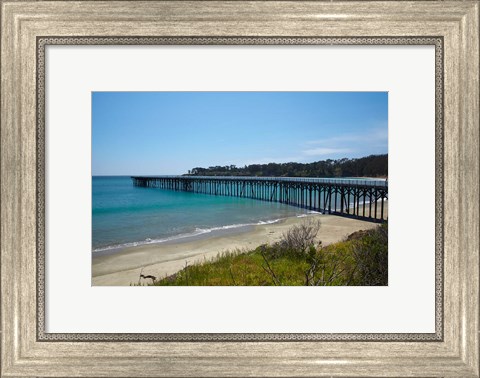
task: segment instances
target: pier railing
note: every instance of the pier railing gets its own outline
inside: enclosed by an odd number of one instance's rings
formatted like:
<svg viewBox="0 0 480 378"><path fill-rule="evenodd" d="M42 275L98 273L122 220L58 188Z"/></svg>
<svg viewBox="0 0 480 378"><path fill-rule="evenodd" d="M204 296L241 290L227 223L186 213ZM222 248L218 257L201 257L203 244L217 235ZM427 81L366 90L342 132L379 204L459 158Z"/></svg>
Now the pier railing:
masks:
<svg viewBox="0 0 480 378"><path fill-rule="evenodd" d="M353 217L373 221L385 221L388 217L386 202L388 198L388 180L368 179L343 179L292 177L258 177L236 176L133 176L132 179L135 186L201 193L213 195L231 196L283 203L324 213Z"/></svg>
<svg viewBox="0 0 480 378"><path fill-rule="evenodd" d="M210 180L243 180L266 181L276 181L299 182L323 183L330 184L364 185L371 186L377 186L388 187L388 181L384 179L368 179L346 178L339 179L333 178L322 178L300 177L268 177L246 176L190 176L168 175L163 175L161 176L132 176L132 179L138 178L153 179L160 178L175 179L179 178L187 180L209 179Z"/></svg>

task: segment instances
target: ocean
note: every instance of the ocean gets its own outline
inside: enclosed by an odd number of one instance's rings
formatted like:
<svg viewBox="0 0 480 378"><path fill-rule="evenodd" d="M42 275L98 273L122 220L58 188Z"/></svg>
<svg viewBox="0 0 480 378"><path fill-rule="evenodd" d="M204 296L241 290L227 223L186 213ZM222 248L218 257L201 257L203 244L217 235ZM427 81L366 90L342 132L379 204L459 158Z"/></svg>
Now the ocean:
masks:
<svg viewBox="0 0 480 378"><path fill-rule="evenodd" d="M134 186L129 176L93 176L92 181L92 252L99 252L146 244L166 242L189 237L207 235L224 231L231 232L259 224L272 223L288 217L305 215L311 211L279 203L261 201L253 199L211 195Z"/></svg>

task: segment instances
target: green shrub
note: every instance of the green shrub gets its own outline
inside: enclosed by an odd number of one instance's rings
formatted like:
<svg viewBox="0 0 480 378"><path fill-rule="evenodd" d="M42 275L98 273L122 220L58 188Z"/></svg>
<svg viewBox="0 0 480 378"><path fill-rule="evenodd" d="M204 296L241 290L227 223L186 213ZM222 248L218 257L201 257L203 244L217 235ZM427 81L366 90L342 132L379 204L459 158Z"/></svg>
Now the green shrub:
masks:
<svg viewBox="0 0 480 378"><path fill-rule="evenodd" d="M357 284L360 286L381 286L388 285L388 225L386 223L367 233L367 234L360 239L354 242L353 249L357 273Z"/></svg>

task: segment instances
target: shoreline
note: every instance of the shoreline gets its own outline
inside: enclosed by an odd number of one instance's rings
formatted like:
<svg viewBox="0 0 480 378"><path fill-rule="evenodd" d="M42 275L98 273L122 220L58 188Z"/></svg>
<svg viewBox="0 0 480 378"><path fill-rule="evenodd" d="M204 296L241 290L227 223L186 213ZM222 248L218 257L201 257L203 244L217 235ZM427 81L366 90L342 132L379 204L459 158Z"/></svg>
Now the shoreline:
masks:
<svg viewBox="0 0 480 378"><path fill-rule="evenodd" d="M284 232L293 226L301 223L308 218L319 219L321 223L318 239L325 245L339 241L355 231L370 229L376 227L378 223L370 222L336 215L320 214L316 213L300 217L289 217L276 222L229 229L218 233L207 233L160 243L154 243L124 248L113 253L92 253L92 286L125 286L139 282L139 275L143 268L143 275L152 275L158 278L173 274L184 268L185 264L189 265L216 257L219 253L238 250L252 250L263 244L271 244L279 240Z"/></svg>
<svg viewBox="0 0 480 378"><path fill-rule="evenodd" d="M137 242L100 249L92 251L92 256L98 256L116 254L126 249L147 246L172 245L170 244L182 243L201 240L219 236L245 232L253 230L257 226L262 225L278 223L288 218L281 218L266 222L245 224L231 225L220 227L215 227L210 229L206 229L199 232L186 233L175 236L168 237L164 239L149 241L151 242L143 241Z"/></svg>
<svg viewBox="0 0 480 378"><path fill-rule="evenodd" d="M147 246L167 245L203 239L233 233L241 233L247 230L251 230L258 226L274 224L280 223L289 218L304 218L313 215L331 215L312 210L299 215L265 221L259 221L258 223L234 224L204 229L198 229L198 231L171 236L164 239L133 242L100 248L92 250L92 257L97 256L109 255L116 254L126 249ZM369 206L370 202L365 200L365 212L364 216L368 216L370 212ZM384 200L385 210L384 216L388 216L388 200ZM377 215L381 212L380 207L378 204ZM356 204L350 203L351 208L354 208ZM359 209L363 209L363 202ZM347 215L342 217L350 218ZM336 210L340 210L337 206Z"/></svg>

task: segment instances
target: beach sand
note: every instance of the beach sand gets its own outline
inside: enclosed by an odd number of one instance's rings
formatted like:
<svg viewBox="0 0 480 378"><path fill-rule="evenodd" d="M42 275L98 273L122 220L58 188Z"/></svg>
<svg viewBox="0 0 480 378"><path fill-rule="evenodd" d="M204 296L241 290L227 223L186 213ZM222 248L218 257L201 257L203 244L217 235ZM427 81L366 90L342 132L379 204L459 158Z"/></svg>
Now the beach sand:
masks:
<svg viewBox="0 0 480 378"><path fill-rule="evenodd" d="M152 244L126 248L116 253L101 255L92 255L92 286L124 286L139 282L139 275L143 268L143 275L151 275L160 278L170 275L184 268L186 264L190 265L216 256L221 252L237 250L250 250L267 243L271 244L279 240L284 232L296 224L303 222L307 217L293 217L271 224L257 225L243 231L193 240L189 239L180 239L173 243ZM321 223L318 239L325 245L339 241L355 231L370 229L376 227L377 223L370 222L333 215L311 214L307 218L319 219ZM142 283L150 283L151 280L146 281L142 279ZM385 216L387 216L387 211L385 207Z"/></svg>

